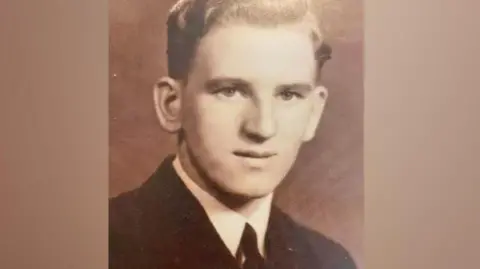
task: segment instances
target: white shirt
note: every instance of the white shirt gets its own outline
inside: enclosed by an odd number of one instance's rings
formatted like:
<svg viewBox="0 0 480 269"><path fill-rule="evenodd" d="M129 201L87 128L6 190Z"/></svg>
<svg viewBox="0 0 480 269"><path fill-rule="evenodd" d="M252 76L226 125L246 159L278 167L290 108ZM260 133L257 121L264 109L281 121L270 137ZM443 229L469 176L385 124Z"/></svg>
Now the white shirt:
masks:
<svg viewBox="0 0 480 269"><path fill-rule="evenodd" d="M244 230L245 224L248 223L253 227L257 235L259 251L263 256L265 252L265 236L268 224L273 195L271 194L259 200L259 207L248 218L225 206L214 197L198 186L185 172L177 156L173 162L174 168L181 179L187 187L200 203L206 212L210 220L223 241L232 254L235 256Z"/></svg>

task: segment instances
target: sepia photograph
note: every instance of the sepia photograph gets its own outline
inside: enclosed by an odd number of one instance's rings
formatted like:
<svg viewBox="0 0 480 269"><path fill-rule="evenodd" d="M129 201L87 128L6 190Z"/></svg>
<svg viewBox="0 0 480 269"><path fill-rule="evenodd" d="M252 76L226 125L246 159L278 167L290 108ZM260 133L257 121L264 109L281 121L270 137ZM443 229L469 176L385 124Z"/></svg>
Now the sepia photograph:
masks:
<svg viewBox="0 0 480 269"><path fill-rule="evenodd" d="M363 142L364 91L363 86L363 2L353 0L109 0L109 269L261 269L364 269L363 244L364 207Z"/></svg>
<svg viewBox="0 0 480 269"><path fill-rule="evenodd" d="M436 269L479 268L480 214L480 125L479 56L480 40L478 33L480 1L286 0L137 0L33 1L3 1L0 10L0 26L3 38L0 44L0 139L1 233L0 269L99 269Z"/></svg>

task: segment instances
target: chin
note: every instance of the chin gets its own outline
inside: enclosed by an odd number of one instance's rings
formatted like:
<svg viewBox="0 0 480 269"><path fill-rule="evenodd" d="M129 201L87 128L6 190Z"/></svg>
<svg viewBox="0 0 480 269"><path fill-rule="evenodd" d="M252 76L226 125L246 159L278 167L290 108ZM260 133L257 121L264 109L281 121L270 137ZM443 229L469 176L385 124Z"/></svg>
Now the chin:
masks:
<svg viewBox="0 0 480 269"><path fill-rule="evenodd" d="M274 192L276 186L265 186L251 185L247 186L243 185L245 186L226 186L222 189L227 193L233 196L249 200L252 199L256 199L268 196L269 195L273 192Z"/></svg>
<svg viewBox="0 0 480 269"><path fill-rule="evenodd" d="M248 190L241 192L239 192L239 195L241 195L247 198L253 198L251 199L260 198L267 196L273 192L273 190L260 190L256 189L254 190Z"/></svg>
<svg viewBox="0 0 480 269"><path fill-rule="evenodd" d="M226 169L211 177L218 190L228 196L246 199L258 199L267 196L273 192L282 181L281 177L277 174L273 174L266 171L258 171L254 172L250 171L245 171L242 169ZM230 179L228 180L222 180L224 179Z"/></svg>

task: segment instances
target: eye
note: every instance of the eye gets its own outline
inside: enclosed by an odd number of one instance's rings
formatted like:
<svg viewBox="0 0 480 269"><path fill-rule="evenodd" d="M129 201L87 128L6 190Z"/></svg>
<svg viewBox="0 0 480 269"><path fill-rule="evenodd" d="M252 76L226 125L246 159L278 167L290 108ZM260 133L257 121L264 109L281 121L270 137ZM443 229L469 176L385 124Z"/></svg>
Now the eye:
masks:
<svg viewBox="0 0 480 269"><path fill-rule="evenodd" d="M217 89L214 93L215 95L219 95L220 97L233 98L238 96L243 95L243 93L239 87L231 86L227 87L222 87Z"/></svg>
<svg viewBox="0 0 480 269"><path fill-rule="evenodd" d="M234 87L225 87L227 88L223 88L218 91L218 93L219 93L227 97L233 97L237 92L238 94L238 90Z"/></svg>
<svg viewBox="0 0 480 269"><path fill-rule="evenodd" d="M302 98L302 95L296 92L288 90L287 90L280 92L280 98L281 96L282 100L288 101L293 99Z"/></svg>

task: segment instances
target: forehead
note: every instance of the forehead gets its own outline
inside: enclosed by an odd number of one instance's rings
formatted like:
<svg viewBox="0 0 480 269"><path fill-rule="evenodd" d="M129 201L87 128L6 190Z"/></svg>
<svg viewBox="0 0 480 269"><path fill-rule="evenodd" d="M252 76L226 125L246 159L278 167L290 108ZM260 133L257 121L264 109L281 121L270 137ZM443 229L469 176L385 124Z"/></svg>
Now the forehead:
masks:
<svg viewBox="0 0 480 269"><path fill-rule="evenodd" d="M312 83L316 71L313 42L307 28L300 25L286 25L273 28L260 27L244 24L221 26L214 28L201 40L197 51L194 69L202 69L202 73L210 77L236 77L255 82L283 83L304 82Z"/></svg>

